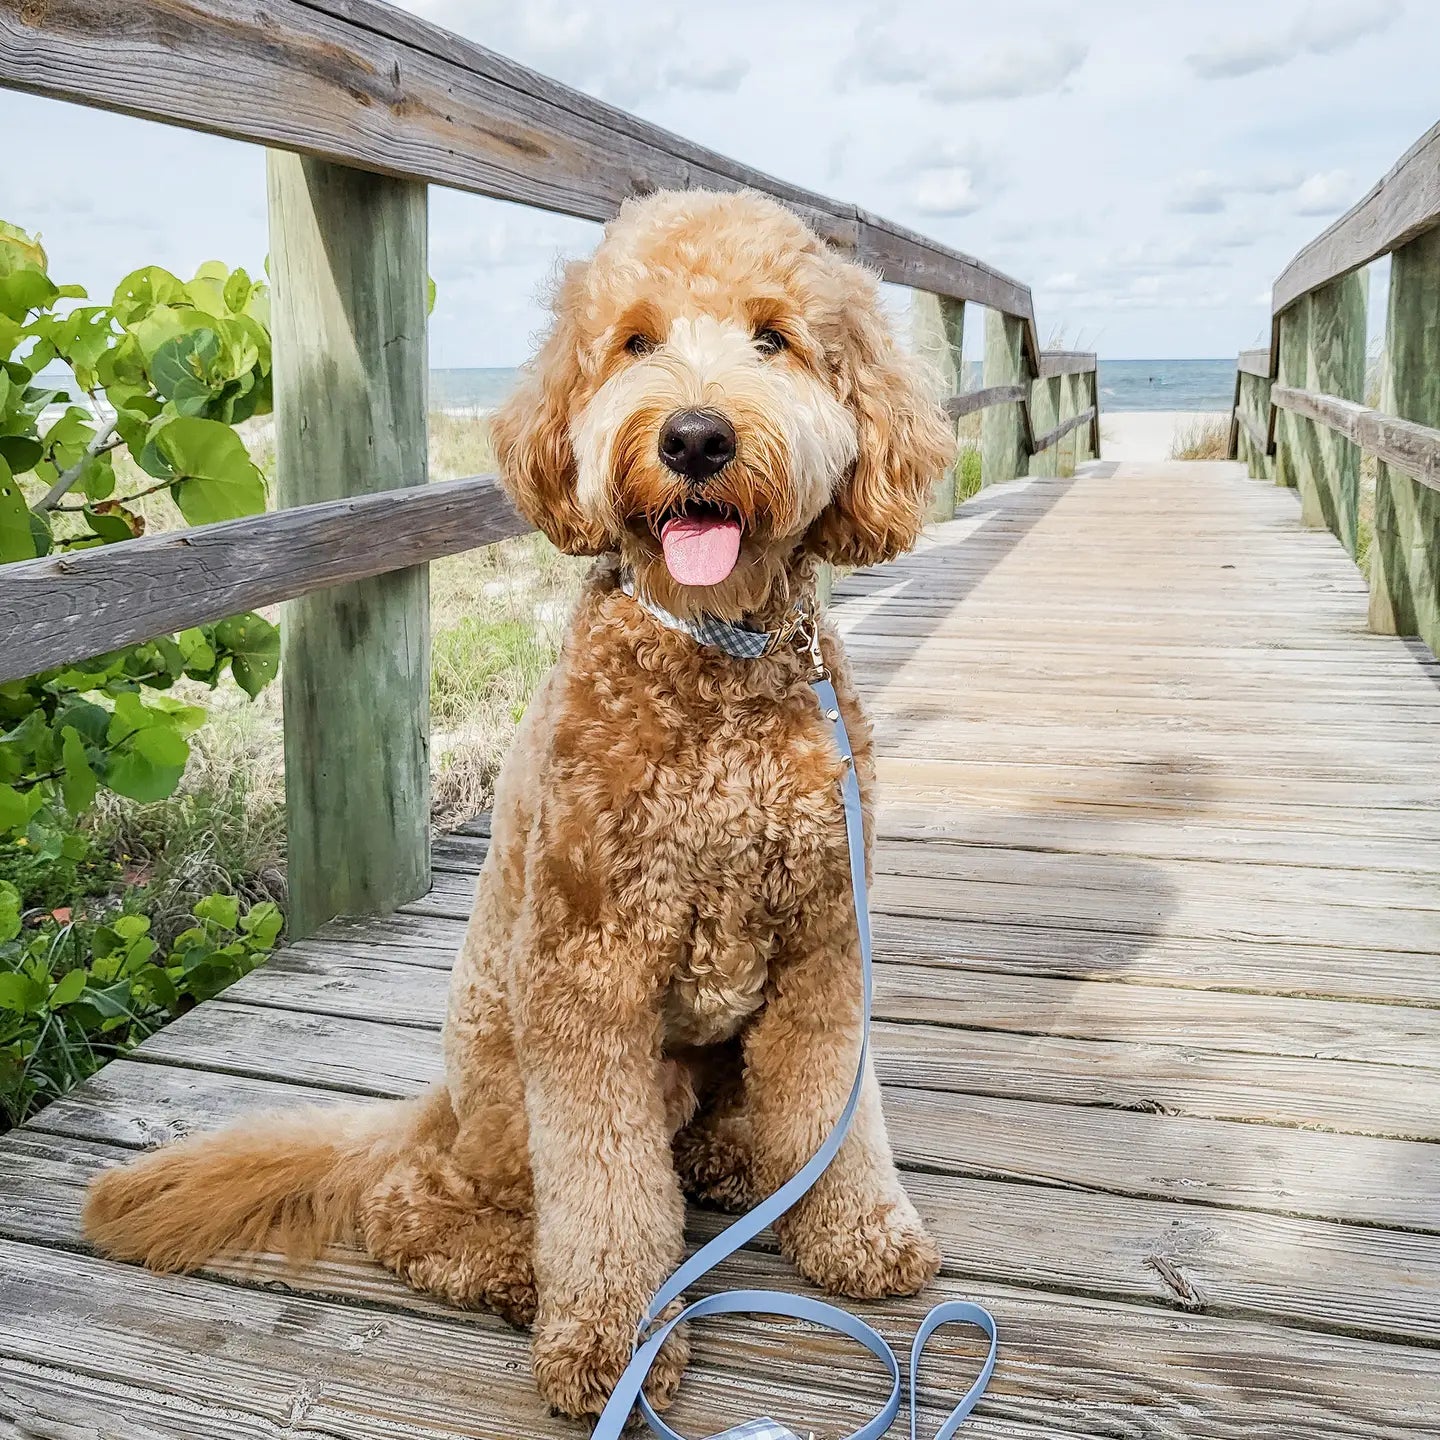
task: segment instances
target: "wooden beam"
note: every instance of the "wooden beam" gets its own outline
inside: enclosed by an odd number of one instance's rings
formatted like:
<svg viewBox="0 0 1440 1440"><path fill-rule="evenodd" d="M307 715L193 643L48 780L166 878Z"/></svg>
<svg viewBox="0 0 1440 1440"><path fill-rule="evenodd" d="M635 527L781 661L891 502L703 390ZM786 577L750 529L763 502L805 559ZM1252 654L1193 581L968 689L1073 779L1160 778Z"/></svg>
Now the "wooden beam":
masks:
<svg viewBox="0 0 1440 1440"><path fill-rule="evenodd" d="M1252 478L1262 478L1256 475L1257 464L1263 464L1266 451L1267 437L1265 429L1251 414L1240 411L1235 417L1252 447L1252 453L1248 460Z"/></svg>
<svg viewBox="0 0 1440 1440"><path fill-rule="evenodd" d="M140 538L132 541L7 565L4 570L4 604L0 608L0 683L329 587L411 566L529 532L493 476L480 476L421 487L320 503L244 519Z"/></svg>
<svg viewBox="0 0 1440 1440"><path fill-rule="evenodd" d="M1274 406L1315 420L1341 435L1394 470L1433 490L1440 490L1440 429L1391 416L1353 401L1304 390L1275 385L1270 396Z"/></svg>
<svg viewBox="0 0 1440 1440"><path fill-rule="evenodd" d="M765 174L570 89L427 22L366 0L191 0L48 0L43 4L0 4L0 86L303 153L372 172L457 188L592 220L607 221L626 198L664 188L756 189L774 196L801 215L821 236L897 283L998 309L1022 320L1032 364L1038 354L1030 289L983 262L884 219Z"/></svg>
<svg viewBox="0 0 1440 1440"><path fill-rule="evenodd" d="M1069 375L1093 372L1097 366L1097 358L1094 352L1047 350L1040 353L1039 376L1048 379Z"/></svg>
<svg viewBox="0 0 1440 1440"><path fill-rule="evenodd" d="M1279 332L1278 369L1279 385L1304 389L1308 380L1308 343L1309 309L1308 299L1303 298L1277 319ZM1274 476L1276 483L1289 488L1298 488L1300 484L1305 432L1301 421L1291 413L1276 413L1272 402L1267 429L1269 443L1265 449L1275 457Z"/></svg>
<svg viewBox="0 0 1440 1440"><path fill-rule="evenodd" d="M1359 202L1301 250L1276 280L1272 293L1272 312L1277 315L1289 308L1300 297L1350 273L1404 245L1440 223L1440 123L1435 124Z"/></svg>
<svg viewBox="0 0 1440 1440"><path fill-rule="evenodd" d="M425 187L272 150L268 164L273 285L275 414L278 490L282 504L295 505L425 483L427 460L427 200ZM337 914L385 914L429 889L429 570L416 565L291 601L282 628L290 932L303 937Z"/></svg>
<svg viewBox="0 0 1440 1440"><path fill-rule="evenodd" d="M985 353L983 379L986 391L1013 386L1021 391L1021 398L1015 404L991 404L984 410L982 418L982 483L986 486L1015 478L1027 472L1031 450L1028 402L1028 380L1022 323L994 309L987 311Z"/></svg>
<svg viewBox="0 0 1440 1440"><path fill-rule="evenodd" d="M1240 352L1236 366L1240 372L1265 378L1272 378L1270 367L1270 350L1266 347Z"/></svg>
<svg viewBox="0 0 1440 1440"><path fill-rule="evenodd" d="M1027 402L1029 387L1019 384L991 386L963 394L952 395L943 402L943 407L953 419L997 405Z"/></svg>
<svg viewBox="0 0 1440 1440"><path fill-rule="evenodd" d="M1074 430L1091 422L1095 413L1092 407L1069 418L1042 435L1034 438L1032 454L1037 455L1053 446Z"/></svg>

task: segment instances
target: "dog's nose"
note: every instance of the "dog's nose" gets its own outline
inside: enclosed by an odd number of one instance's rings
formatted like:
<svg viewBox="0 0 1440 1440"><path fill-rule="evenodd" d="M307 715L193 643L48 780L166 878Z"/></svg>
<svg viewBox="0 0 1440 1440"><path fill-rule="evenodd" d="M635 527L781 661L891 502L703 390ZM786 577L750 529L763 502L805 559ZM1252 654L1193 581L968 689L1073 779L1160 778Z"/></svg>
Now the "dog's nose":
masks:
<svg viewBox="0 0 1440 1440"><path fill-rule="evenodd" d="M712 477L734 458L737 443L734 429L722 415L708 410L688 409L672 413L662 428L659 440L660 459L671 471L687 479L698 481Z"/></svg>

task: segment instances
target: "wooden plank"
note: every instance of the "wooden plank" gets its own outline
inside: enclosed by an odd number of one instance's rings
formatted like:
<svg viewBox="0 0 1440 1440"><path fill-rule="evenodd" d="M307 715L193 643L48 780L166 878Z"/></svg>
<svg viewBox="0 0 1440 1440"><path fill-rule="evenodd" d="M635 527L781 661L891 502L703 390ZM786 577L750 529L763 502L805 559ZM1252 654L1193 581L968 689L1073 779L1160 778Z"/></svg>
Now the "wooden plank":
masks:
<svg viewBox="0 0 1440 1440"><path fill-rule="evenodd" d="M1092 407L1070 417L1043 434L1035 438L1034 445L1036 455L1049 449L1078 428L1090 425L1095 413Z"/></svg>
<svg viewBox="0 0 1440 1440"><path fill-rule="evenodd" d="M477 477L342 499L5 566L6 603L0 611L0 683L151 638L351 581L392 571L528 532L529 526L517 515L494 476Z"/></svg>
<svg viewBox="0 0 1440 1440"><path fill-rule="evenodd" d="M1060 393L1060 380L1038 378L1032 381L1029 410L1031 428L1029 473L1033 476L1054 478L1059 474L1058 457L1050 447L1058 429Z"/></svg>
<svg viewBox="0 0 1440 1440"><path fill-rule="evenodd" d="M1245 1124L967 1092L963 1103L942 1092L890 1087L886 1104L897 1155L923 1168L990 1177L1046 1176L1054 1183L1113 1192L1440 1232L1440 1147L1409 1141ZM141 1061L259 1079L279 1079L359 1096L403 1097L437 1080L443 1072L439 1033L428 1029L230 1004L220 999L200 1007L158 1033L134 1054ZM950 1051L952 1064L963 1065L963 1054Z"/></svg>
<svg viewBox="0 0 1440 1440"><path fill-rule="evenodd" d="M289 507L426 482L427 463L427 199L424 187L274 150L268 168L274 295L276 472L279 502ZM429 887L429 575L418 565L290 601L282 627L287 831L288 927L303 936L334 915L386 913Z"/></svg>
<svg viewBox="0 0 1440 1440"><path fill-rule="evenodd" d="M1386 456L1377 473L1374 508L1374 533L1370 553L1371 587L1370 622L1381 633L1418 636L1433 651L1440 650L1440 492L1440 453L1434 444L1440 432L1432 428L1427 439L1427 465L1424 475L1415 476ZM1398 417L1428 427L1440 427L1440 328L1434 321L1440 306L1440 230L1432 231L1396 250L1392 255L1381 409ZM1440 154L1440 129L1431 136L1434 154Z"/></svg>
<svg viewBox="0 0 1440 1440"><path fill-rule="evenodd" d="M1279 1318L1393 1338L1432 1341L1440 1337L1440 1244L1434 1237L1246 1212L1215 1211L1183 1204L918 1173L907 1174L905 1185L942 1248L944 1275L1172 1305L1192 1310ZM14 1133L3 1145L7 1164L0 1172L0 1237L71 1249L79 1244L84 1187L99 1170L130 1159L133 1152L102 1142L26 1131ZM267 1254L212 1263L205 1272L274 1291L375 1303L418 1314L451 1315L447 1308L410 1289L347 1247L334 1247L317 1263L299 1269ZM271 1107L302 1103L305 1093L275 1084L268 1098ZM714 1217L691 1210L691 1232L706 1239L717 1227ZM200 1129L215 1119L189 1109L184 1124ZM768 1231L756 1248L774 1249Z"/></svg>
<svg viewBox="0 0 1440 1440"><path fill-rule="evenodd" d="M481 1316L450 1325L290 1295L271 1295L206 1279L151 1276L81 1255L6 1242L0 1248L0 1353L6 1356L1 1384L33 1433L61 1433L103 1415L143 1416L151 1434L214 1433L421 1437L465 1435L500 1416L504 1434L522 1440L573 1434L573 1426L548 1417L528 1375L525 1338ZM1324 1334L1306 1335L1303 1382L1295 1381L1295 1331L1282 1327L1190 1315L1181 1324L1161 1310L941 1280L921 1299L893 1302L876 1321L892 1343L903 1345L931 1300L969 1295L995 1312L1006 1338L1005 1358L970 1427L979 1439L1155 1429L1205 1440L1237 1437L1225 1398L1243 1392L1247 1423L1274 1435L1324 1433L1335 1440L1425 1432L1440 1412L1433 1397L1440 1365L1433 1352ZM707 1323L672 1421L685 1432L706 1433L764 1409L805 1430L847 1434L873 1410L876 1376L856 1368L846 1344L787 1323ZM731 1263L737 1284L799 1288L783 1266L752 1252ZM974 1343L967 1338L936 1345L962 1377L974 1366ZM944 1411L941 1386L931 1380L918 1422L930 1434ZM476 1402L476 1377L484 1378L484 1409Z"/></svg>
<svg viewBox="0 0 1440 1440"><path fill-rule="evenodd" d="M1236 420L1244 432L1252 448L1249 457L1249 465L1252 477L1256 477L1256 472L1265 463L1268 438L1266 429L1247 408L1236 413ZM1264 402L1260 401L1260 408L1264 408Z"/></svg>
<svg viewBox="0 0 1440 1440"><path fill-rule="evenodd" d="M1278 385L1272 391L1272 402L1279 408L1311 418L1339 434L1392 469L1433 490L1440 490L1440 428L1389 416L1351 400Z"/></svg>
<svg viewBox="0 0 1440 1440"><path fill-rule="evenodd" d="M1242 373L1267 379L1271 378L1269 364L1269 348L1261 348L1240 352L1237 363L1238 370Z"/></svg>
<svg viewBox="0 0 1440 1440"><path fill-rule="evenodd" d="M1359 402L1364 400L1366 379L1367 281L1363 274L1353 274L1314 290L1309 297L1307 385L1310 390ZM1356 553L1360 489L1360 450L1354 443L1323 426L1309 425L1305 427L1305 461L1302 467L1301 524L1329 529L1353 557Z"/></svg>
<svg viewBox="0 0 1440 1440"><path fill-rule="evenodd" d="M1278 387L1303 387L1308 379L1310 300L1302 296L1287 312L1277 317L1279 337L1277 355ZM1274 391L1272 387L1267 450L1273 452L1275 482L1292 490L1299 488L1304 457L1304 439L1307 427L1291 412L1277 412L1273 404Z"/></svg>
<svg viewBox="0 0 1440 1440"><path fill-rule="evenodd" d="M1054 349L1041 351L1038 371L1040 378L1049 379L1063 376L1093 373L1097 367L1097 356L1094 352L1070 351Z"/></svg>
<svg viewBox="0 0 1440 1440"><path fill-rule="evenodd" d="M982 412L982 483L987 486L1011 480L1027 472L1030 449L1030 426L1027 395L1018 404L993 404ZM986 336L983 378L986 391L1003 387L1028 387L1028 378L1023 350L1022 328L1018 322L998 311L989 310L986 317Z"/></svg>
<svg viewBox="0 0 1440 1440"><path fill-rule="evenodd" d="M992 386L963 394L952 395L943 402L946 412L953 418L958 418L992 406L1026 402L1028 395L1027 387L1018 384Z"/></svg>
<svg viewBox="0 0 1440 1440"><path fill-rule="evenodd" d="M445 185L593 220L608 220L626 198L664 188L760 189L792 207L824 237L897 283L999 308L1020 318L1034 348L1030 289L976 259L877 216L788 184L614 109L410 15L398 19L386 6L343 0L275 0L260 13L240 0L168 0L160 7L142 0L56 0L43 6L0 7L0 85L285 149L385 175Z"/></svg>
<svg viewBox="0 0 1440 1440"><path fill-rule="evenodd" d="M1361 200L1300 251L1276 280L1272 293L1272 311L1277 315L1286 310L1300 297L1350 273L1413 240L1440 223L1440 123L1436 124L1407 151L1390 171Z"/></svg>

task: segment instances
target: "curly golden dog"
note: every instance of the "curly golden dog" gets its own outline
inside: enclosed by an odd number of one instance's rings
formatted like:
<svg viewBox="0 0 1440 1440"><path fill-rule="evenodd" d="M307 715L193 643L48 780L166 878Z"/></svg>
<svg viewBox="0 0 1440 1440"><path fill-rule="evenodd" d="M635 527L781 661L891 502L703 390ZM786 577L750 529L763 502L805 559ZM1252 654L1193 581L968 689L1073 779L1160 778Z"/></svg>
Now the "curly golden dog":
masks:
<svg viewBox="0 0 1440 1440"><path fill-rule="evenodd" d="M521 512L565 552L600 556L573 616L559 661L530 706L497 788L492 841L453 981L444 1039L445 1081L413 1104L273 1116L172 1146L95 1181L85 1219L101 1251L167 1269L193 1268L220 1251L278 1247L302 1256L349 1234L412 1285L533 1327L533 1366L543 1396L569 1415L597 1414L626 1363L645 1303L683 1254L684 1193L729 1208L750 1206L797 1171L827 1134L853 1082L861 1035L859 958L835 754L802 657L784 645L754 660L712 650L662 617L718 616L773 632L815 588L817 564L866 565L898 555L917 539L930 491L952 456L951 432L916 367L894 342L871 274L833 253L791 213L757 194L663 193L625 205L591 259L570 265L557 288L551 332L492 429L505 483ZM937 1271L938 1255L897 1177L872 1073L853 1130L823 1178L777 1226L781 1247L807 1277L828 1290L862 1298L915 1292ZM871 737L838 641L822 624L822 646L854 745L868 819L874 781ZM650 1379L656 1404L668 1401L686 1357L678 1333Z"/></svg>

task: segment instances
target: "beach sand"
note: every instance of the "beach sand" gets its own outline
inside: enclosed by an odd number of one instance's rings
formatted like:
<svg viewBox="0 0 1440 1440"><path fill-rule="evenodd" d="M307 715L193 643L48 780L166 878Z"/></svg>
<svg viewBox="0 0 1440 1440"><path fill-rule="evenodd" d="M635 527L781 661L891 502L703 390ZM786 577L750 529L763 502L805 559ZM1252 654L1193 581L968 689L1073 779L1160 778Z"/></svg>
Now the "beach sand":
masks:
<svg viewBox="0 0 1440 1440"><path fill-rule="evenodd" d="M1193 425L1209 419L1229 419L1225 412L1151 411L1108 412L1101 408L1102 456L1107 461L1137 461L1169 459L1176 435Z"/></svg>

